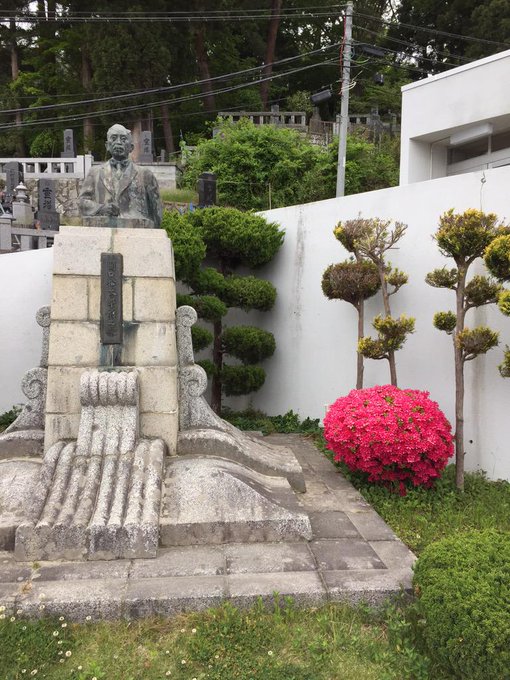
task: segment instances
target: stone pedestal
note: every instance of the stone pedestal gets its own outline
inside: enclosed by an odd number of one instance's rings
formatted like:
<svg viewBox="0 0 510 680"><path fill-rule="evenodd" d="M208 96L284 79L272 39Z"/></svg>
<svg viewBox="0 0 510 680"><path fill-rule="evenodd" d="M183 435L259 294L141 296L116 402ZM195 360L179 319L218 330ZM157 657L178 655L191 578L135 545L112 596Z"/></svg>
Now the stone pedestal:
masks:
<svg viewBox="0 0 510 680"><path fill-rule="evenodd" d="M100 291L101 253L120 253L123 257L123 343L120 354L119 368L137 368L140 388L140 436L149 439L162 438L170 455L175 454L178 428L177 397L177 370L175 322L175 280L172 247L165 231L153 229L116 229L70 226L63 226L54 243L53 289L48 364L48 380L45 427L45 452L59 440L77 439L80 414L80 377L86 369L105 368L102 364L105 360L100 341Z"/></svg>

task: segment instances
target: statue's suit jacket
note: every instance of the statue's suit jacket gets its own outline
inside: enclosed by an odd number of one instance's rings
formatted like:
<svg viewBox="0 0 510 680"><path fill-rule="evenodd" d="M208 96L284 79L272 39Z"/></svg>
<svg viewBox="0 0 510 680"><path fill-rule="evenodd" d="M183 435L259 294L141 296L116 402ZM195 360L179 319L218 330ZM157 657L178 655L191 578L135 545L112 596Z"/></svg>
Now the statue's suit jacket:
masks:
<svg viewBox="0 0 510 680"><path fill-rule="evenodd" d="M149 169L129 162L118 182L117 191L115 191L115 184L113 176L114 170L109 161L101 165L92 167L84 181L79 199L81 215L92 216L97 215L103 205L112 202L118 205L121 217L138 218L145 218L153 221L155 227L160 227L162 216L162 207L157 180Z"/></svg>

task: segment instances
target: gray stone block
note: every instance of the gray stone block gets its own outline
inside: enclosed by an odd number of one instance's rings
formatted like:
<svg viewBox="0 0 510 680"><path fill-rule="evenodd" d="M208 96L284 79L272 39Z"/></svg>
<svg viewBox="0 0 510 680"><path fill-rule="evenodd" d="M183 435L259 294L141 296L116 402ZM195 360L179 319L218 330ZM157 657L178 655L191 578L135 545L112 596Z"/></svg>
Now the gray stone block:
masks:
<svg viewBox="0 0 510 680"><path fill-rule="evenodd" d="M314 539L345 538L360 538L360 534L344 512L336 511L327 511L323 512L313 512L309 513L310 520Z"/></svg>
<svg viewBox="0 0 510 680"><path fill-rule="evenodd" d="M18 596L16 603L25 616L32 618L40 618L48 616L63 616L70 621L83 622L89 615L93 621L119 619L123 613L123 604L127 587L127 582L119 579L95 579L91 588L91 582L86 580L39 582L34 582L31 590Z"/></svg>
<svg viewBox="0 0 510 680"><path fill-rule="evenodd" d="M309 540L311 536L311 526L307 515L298 507L295 496L285 479L263 475L237 463L219 458L177 457L167 467L165 478L161 519L161 545L211 544L215 543L296 540Z"/></svg>
<svg viewBox="0 0 510 680"><path fill-rule="evenodd" d="M410 570L363 570L341 571L323 571L323 577L329 598L333 601L342 601L354 604L364 602L373 606L379 605L389 598L398 596L402 591L410 592L412 588L412 577Z"/></svg>
<svg viewBox="0 0 510 680"><path fill-rule="evenodd" d="M348 517L365 540L369 541L388 540L397 540L396 535L378 514L367 503L368 507L364 512L361 508L359 512L346 512Z"/></svg>
<svg viewBox="0 0 510 680"><path fill-rule="evenodd" d="M250 573L293 572L316 571L315 561L309 549L307 544L291 543L266 544L262 549L258 544L225 545L225 550L228 574Z"/></svg>
<svg viewBox="0 0 510 680"><path fill-rule="evenodd" d="M114 580L112 579L125 580L128 578L131 566L131 562L127 560L114 560L116 561L88 562L59 562L55 563L47 562L43 562L35 571L33 575L33 579L40 582L52 582L79 581Z"/></svg>
<svg viewBox="0 0 510 680"><path fill-rule="evenodd" d="M349 539L325 540L314 541L309 545L316 559L319 570L324 571L358 569L386 569L386 566L378 556L371 546L361 539L354 539Z"/></svg>
<svg viewBox="0 0 510 680"><path fill-rule="evenodd" d="M202 577L155 578L130 581L127 590L124 607L125 615L130 618L135 618L151 616L172 616L181 612L202 610L212 607L219 606L226 595L225 576L204 576Z"/></svg>
<svg viewBox="0 0 510 680"><path fill-rule="evenodd" d="M290 596L297 606L317 606L325 603L327 596L326 590L318 574L311 572L271 572L273 573L243 574L234 574L227 576L227 587L229 600L237 607L249 607L253 605L261 598L268 606L274 602L275 593L282 597Z"/></svg>
<svg viewBox="0 0 510 680"><path fill-rule="evenodd" d="M178 547L160 549L155 559L140 559L133 561L130 577L135 580L139 579L190 576L213 576L225 574L225 557L223 548L208 546L180 546Z"/></svg>

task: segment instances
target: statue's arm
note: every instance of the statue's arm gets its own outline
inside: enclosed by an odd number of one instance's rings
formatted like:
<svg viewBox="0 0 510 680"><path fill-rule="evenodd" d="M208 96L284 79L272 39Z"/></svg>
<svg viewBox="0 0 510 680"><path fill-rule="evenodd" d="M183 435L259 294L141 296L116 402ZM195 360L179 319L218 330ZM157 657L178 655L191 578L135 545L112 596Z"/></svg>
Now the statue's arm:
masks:
<svg viewBox="0 0 510 680"><path fill-rule="evenodd" d="M103 206L97 201L96 190L96 173L92 169L87 175L83 183L79 198L79 206L80 214L86 216L92 216L97 215Z"/></svg>

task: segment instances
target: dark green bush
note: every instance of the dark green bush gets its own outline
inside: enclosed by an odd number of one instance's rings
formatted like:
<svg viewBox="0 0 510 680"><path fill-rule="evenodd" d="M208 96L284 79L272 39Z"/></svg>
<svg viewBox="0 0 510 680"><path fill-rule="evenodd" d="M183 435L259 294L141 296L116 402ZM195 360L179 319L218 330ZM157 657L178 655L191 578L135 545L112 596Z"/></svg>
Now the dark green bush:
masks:
<svg viewBox="0 0 510 680"><path fill-rule="evenodd" d="M213 334L208 330L202 327L194 325L191 329L192 343L194 352L198 352L205 348L212 343L213 339Z"/></svg>
<svg viewBox="0 0 510 680"><path fill-rule="evenodd" d="M270 332L251 326L234 326L224 330L222 337L222 342L225 352L239 359L244 363L249 364L257 363L271 356L274 352L276 347L274 337Z"/></svg>
<svg viewBox="0 0 510 680"><path fill-rule="evenodd" d="M276 298L276 288L268 281L251 276L231 276L224 279L224 292L222 297L228 306L241 308L247 311L251 309L256 309L260 311L269 311L274 305Z"/></svg>
<svg viewBox="0 0 510 680"><path fill-rule="evenodd" d="M177 306L187 305L193 307L196 311L198 316L204 320L212 322L221 319L228 312L226 305L217 297L210 295L205 295L197 296L191 295L177 294Z"/></svg>
<svg viewBox="0 0 510 680"><path fill-rule="evenodd" d="M414 586L418 595L417 608L424 620L423 633L429 654L442 671L462 680L508 680L510 676L510 535L492 530L455 535L432 544L425 549L415 566Z"/></svg>
<svg viewBox="0 0 510 680"><path fill-rule="evenodd" d="M193 217L185 219L176 211L165 211L163 215L162 226L166 231L172 242L175 263L176 279L187 282L199 268L206 254L206 246L201 236L193 222Z"/></svg>
<svg viewBox="0 0 510 680"><path fill-rule="evenodd" d="M196 360L196 364L201 366L205 371L209 379L217 373L215 364L209 359Z"/></svg>
<svg viewBox="0 0 510 680"><path fill-rule="evenodd" d="M236 396L260 389L264 383L265 379L265 373L264 369L258 366L248 365L235 366L227 365L223 365L221 372L222 389L226 396Z"/></svg>

